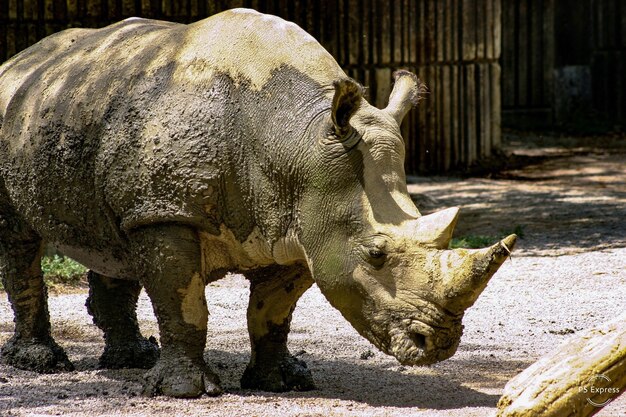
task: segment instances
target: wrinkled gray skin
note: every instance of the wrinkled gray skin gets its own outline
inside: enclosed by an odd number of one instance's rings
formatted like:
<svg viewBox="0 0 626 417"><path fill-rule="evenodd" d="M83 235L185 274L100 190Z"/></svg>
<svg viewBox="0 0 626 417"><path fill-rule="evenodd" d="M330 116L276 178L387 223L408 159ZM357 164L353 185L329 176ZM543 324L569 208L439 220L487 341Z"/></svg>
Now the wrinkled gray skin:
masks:
<svg viewBox="0 0 626 417"><path fill-rule="evenodd" d="M447 250L457 214L456 208L422 217L407 195L403 166L404 147L398 126L423 89L413 74L398 71L388 107L379 111L362 98L362 88L346 76L329 54L301 28L274 17L238 8L188 26L133 18L99 30L73 29L49 37L14 57L0 68L0 270L15 316L15 335L2 347L2 362L43 373L73 369L66 355L52 339L39 258L47 242L90 268L88 310L104 333L106 347L99 364L103 367L151 367L145 378L145 393L184 397L220 393L219 380L203 361L208 315L203 287L230 271L243 273L251 282L248 322L253 355L241 381L243 387L277 391L314 388L307 365L289 354L286 343L295 302L314 283L364 337L405 364L429 364L452 356L460 340L462 312L474 302L516 241L514 235L490 248L475 251ZM150 297L159 323L161 348L140 334L135 314L136 301L142 285Z"/></svg>

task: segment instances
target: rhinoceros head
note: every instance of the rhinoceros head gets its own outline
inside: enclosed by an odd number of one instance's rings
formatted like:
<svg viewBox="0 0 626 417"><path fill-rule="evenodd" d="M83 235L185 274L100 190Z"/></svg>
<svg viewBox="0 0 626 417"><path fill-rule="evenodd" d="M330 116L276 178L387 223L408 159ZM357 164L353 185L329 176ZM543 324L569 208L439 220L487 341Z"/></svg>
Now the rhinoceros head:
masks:
<svg viewBox="0 0 626 417"><path fill-rule="evenodd" d="M336 82L331 112L319 126L317 152L310 156L311 173L300 209L303 224L301 238L314 279L325 296L361 334L383 351L396 357L401 363L410 365L427 364L446 359L456 351L463 329L461 321L465 310L473 304L491 277L506 259L517 238L512 235L491 247L478 250L448 249L459 210L453 207L427 216L421 216L408 194L404 170L405 149L399 126L406 113L418 100L423 87L415 75L403 71L395 74L396 80L387 108L380 110L369 105L362 97L362 88L352 80Z"/></svg>

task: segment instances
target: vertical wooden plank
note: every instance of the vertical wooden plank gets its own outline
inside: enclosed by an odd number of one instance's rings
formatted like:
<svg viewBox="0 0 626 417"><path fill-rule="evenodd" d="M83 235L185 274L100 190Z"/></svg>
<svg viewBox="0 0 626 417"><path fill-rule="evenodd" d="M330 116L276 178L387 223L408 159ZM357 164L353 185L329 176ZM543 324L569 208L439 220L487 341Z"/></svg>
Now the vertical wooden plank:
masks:
<svg viewBox="0 0 626 417"><path fill-rule="evenodd" d="M9 51L8 52L9 47L8 43L9 29L8 19L9 15L9 5L8 1L0 2L0 19L4 22L0 26L0 63L10 58Z"/></svg>
<svg viewBox="0 0 626 417"><path fill-rule="evenodd" d="M77 0L67 0L67 4L68 20L72 21L77 19L78 13L78 9Z"/></svg>
<svg viewBox="0 0 626 417"><path fill-rule="evenodd" d="M385 68L381 69L376 69L376 97L375 106L381 109L385 108L388 102L389 95L391 91L391 80L392 72L390 68Z"/></svg>
<svg viewBox="0 0 626 417"><path fill-rule="evenodd" d="M475 30L475 43L476 59L482 59L486 57L486 33L487 23L485 19L486 17L486 4L487 0L475 0L474 5L474 10L473 10L475 18L474 22Z"/></svg>
<svg viewBox="0 0 626 417"><path fill-rule="evenodd" d="M464 122L465 134L465 164L476 159L477 128L476 123L477 119L476 98L475 69L474 64L463 64L464 78L464 85L465 95L463 105L465 108Z"/></svg>
<svg viewBox="0 0 626 417"><path fill-rule="evenodd" d="M463 60L467 60L470 61L475 59L477 55L476 44L476 26L475 22L476 10L476 5L475 0L462 0L462 6L461 10L462 20L462 56Z"/></svg>
<svg viewBox="0 0 626 417"><path fill-rule="evenodd" d="M453 25L453 19L456 14L454 9L453 0L445 0L445 17L444 24L442 30L444 34L444 54L443 52L444 61L450 62L454 62L454 43L455 35L456 31Z"/></svg>
<svg viewBox="0 0 626 417"><path fill-rule="evenodd" d="M452 41L451 52L451 59L455 62L461 60L461 43L460 39L462 32L462 25L461 23L462 19L460 11L461 3L462 0L451 0L451 33L450 37Z"/></svg>
<svg viewBox="0 0 626 417"><path fill-rule="evenodd" d="M615 121L626 121L624 108L626 99L624 90L626 89L626 84L624 84L624 73L626 69L624 65L624 53L621 51L614 52L615 58L614 62L615 68L615 86L614 91L616 96L615 99Z"/></svg>
<svg viewBox="0 0 626 417"><path fill-rule="evenodd" d="M503 106L506 108L513 108L516 102L515 92L516 78L515 60L516 50L515 36L517 29L515 18L515 8L513 4L509 4L509 6L504 8L504 12L502 16L502 26L504 29L502 36L502 46L503 48L501 61L503 74L502 81L502 94Z"/></svg>
<svg viewBox="0 0 626 417"><path fill-rule="evenodd" d="M7 1L3 1L1 2L0 3L0 20L6 21L9 17L9 2ZM3 25L3 26L6 32L6 26Z"/></svg>
<svg viewBox="0 0 626 417"><path fill-rule="evenodd" d="M410 60L410 28L411 24L410 15L410 3L415 2L411 0L402 0L402 6L401 11L402 25L401 62L401 66L405 67L412 64Z"/></svg>
<svg viewBox="0 0 626 417"><path fill-rule="evenodd" d="M120 15L114 17L121 18L125 18L134 16L135 0L122 0L122 1L119 8L115 7L113 10L117 9ZM168 16L172 16L172 15L171 11L168 15ZM171 6L171 2L166 3L170 3L170 7Z"/></svg>
<svg viewBox="0 0 626 417"><path fill-rule="evenodd" d="M354 51L356 57L355 64L358 69L358 80L362 83L365 77L365 64L367 57L367 49L366 45L367 43L366 34L369 27L369 18L365 13L366 4L363 2L358 2L355 10L358 17L355 23L355 37L353 45Z"/></svg>
<svg viewBox="0 0 626 417"><path fill-rule="evenodd" d="M451 82L450 95L449 95L451 106L451 127L450 131L451 139L451 168L457 168L460 163L460 143L462 139L462 117L460 111L461 107L459 93L460 89L459 84L459 65L452 65L450 77Z"/></svg>
<svg viewBox="0 0 626 417"><path fill-rule="evenodd" d="M427 99L422 102L423 105L418 108L419 110L417 145L417 149L418 159L417 163L419 172L426 172L426 156L427 147L426 138L431 127L427 124L429 120L428 115L431 108L431 98L429 93ZM419 69L421 79L425 82L429 89L431 88L428 73L429 68L425 66L420 66Z"/></svg>
<svg viewBox="0 0 626 417"><path fill-rule="evenodd" d="M8 0L8 18L13 21L17 20L18 12L18 0Z"/></svg>
<svg viewBox="0 0 626 417"><path fill-rule="evenodd" d="M500 86L501 70L498 62L490 63L491 91L491 110L489 114L491 115L491 140L493 148L498 148L502 145L501 116L501 91L498 87Z"/></svg>
<svg viewBox="0 0 626 417"><path fill-rule="evenodd" d="M360 10L359 2L355 0L350 0L347 9L346 16L348 23L347 29L348 43L347 50L348 60L348 65L357 66L360 61L359 59L362 55L361 43L362 35L361 37L362 27L361 22L363 21L363 17L358 13Z"/></svg>
<svg viewBox="0 0 626 417"><path fill-rule="evenodd" d="M324 45L333 56L337 57L337 39L335 35L335 30L338 26L338 11L336 2L332 2L322 9L323 15L322 20L323 24L321 28L321 38Z"/></svg>
<svg viewBox="0 0 626 417"><path fill-rule="evenodd" d="M517 64L519 73L517 80L517 91L518 99L517 104L522 107L525 107L529 105L528 99L529 91L528 87L529 70L528 65L529 59L528 55L529 25L529 20L528 5L530 0L520 0L518 12L519 14L518 20L519 24L517 50L518 56L518 60Z"/></svg>
<svg viewBox="0 0 626 417"><path fill-rule="evenodd" d="M6 25L7 30L6 37L6 58L8 59L13 56L16 52L16 47L15 42L17 29L15 23Z"/></svg>
<svg viewBox="0 0 626 417"><path fill-rule="evenodd" d="M438 0L433 3L434 8L433 13L435 22L434 26L435 36L435 62L441 62L445 61L445 55L444 38L451 34L445 32L444 27L445 29L446 8L445 1Z"/></svg>
<svg viewBox="0 0 626 417"><path fill-rule="evenodd" d="M619 10L619 17L618 28L619 26L621 36L620 41L620 45L621 49L626 49L626 5L622 2L618 2Z"/></svg>
<svg viewBox="0 0 626 417"><path fill-rule="evenodd" d="M86 6L85 11L86 15L85 17L93 19L98 17L100 13L101 7L101 1L103 0L86 0Z"/></svg>
<svg viewBox="0 0 626 417"><path fill-rule="evenodd" d="M436 114L438 101L437 96L438 88L436 84L436 67L429 65L425 68L427 81L430 86L429 102L427 104L427 120L426 125L427 129L425 133L424 141L425 145L424 151L425 171L431 171L436 167L436 162L434 159L436 155L435 145L437 140Z"/></svg>
<svg viewBox="0 0 626 417"><path fill-rule="evenodd" d="M477 153L479 158L481 158L489 156L491 152L491 137L490 106L491 90L490 85L491 79L489 76L489 68L487 63L478 63L477 65L478 73L477 71L478 79L477 83L478 89L478 96L479 103L478 108L480 113L478 116L479 129L478 144L478 149Z"/></svg>
<svg viewBox="0 0 626 417"><path fill-rule="evenodd" d="M0 63L1 63L8 59L7 52L7 33L8 25L4 23L0 25ZM5 15L3 9L3 5L0 4L0 19L5 19Z"/></svg>
<svg viewBox="0 0 626 417"><path fill-rule="evenodd" d="M612 49L616 47L617 35L616 20L617 12L615 2L612 0L604 0L605 8L605 20L603 21L603 25L606 29L606 43L605 47L608 49Z"/></svg>
<svg viewBox="0 0 626 417"><path fill-rule="evenodd" d="M484 27L483 33L484 39L484 57L488 59L495 59L494 32L494 27L496 22L494 16L494 0L484 0Z"/></svg>
<svg viewBox="0 0 626 417"><path fill-rule="evenodd" d="M425 25L423 45L422 46L425 51L425 64L431 64L436 62L437 56L437 38L436 23L437 15L436 17L437 0L427 0L425 3L425 14L424 19Z"/></svg>
<svg viewBox="0 0 626 417"><path fill-rule="evenodd" d="M606 29L604 23L605 19L604 2L600 1L592 2L596 7L595 13L596 17L596 22L599 22L596 26L596 42L597 42L596 46L601 49L604 49L606 46Z"/></svg>
<svg viewBox="0 0 626 417"><path fill-rule="evenodd" d="M149 18L157 18L157 16L153 14L152 13L152 4L151 0L140 0L140 12L142 17ZM110 2L113 0L109 0Z"/></svg>
<svg viewBox="0 0 626 417"><path fill-rule="evenodd" d="M394 0L390 5L390 10L391 14L390 19L391 45L390 43L391 53L390 61L397 67L402 61L402 38L403 32L402 17L402 6L403 0Z"/></svg>
<svg viewBox="0 0 626 417"><path fill-rule="evenodd" d="M408 44L409 54L408 59L411 64L414 65L418 64L418 50L420 46L418 43L418 37L419 27L421 23L418 19L418 0L409 0L409 4L408 13L409 17L408 32Z"/></svg>
<svg viewBox="0 0 626 417"><path fill-rule="evenodd" d="M56 0L54 4L54 17L56 22L62 24L67 21L67 1L65 0Z"/></svg>
<svg viewBox="0 0 626 417"><path fill-rule="evenodd" d="M379 18L381 21L381 54L377 63L378 64L390 64L392 59L392 32L393 30L391 20L391 4L387 1L383 1L378 4L382 7L379 10Z"/></svg>
<svg viewBox="0 0 626 417"><path fill-rule="evenodd" d="M493 44L493 58L498 59L501 57L502 39L503 16L502 11L502 0L493 0L493 24L492 28ZM510 8L510 4L507 2L506 9ZM542 4L543 2L546 0L542 0Z"/></svg>
<svg viewBox="0 0 626 417"><path fill-rule="evenodd" d="M23 4L23 19L28 21L32 21L37 19L37 0L22 0Z"/></svg>
<svg viewBox="0 0 626 417"><path fill-rule="evenodd" d="M543 84L541 101L544 106L553 105L555 54L555 18L554 14L555 6L555 0L542 0L543 7L542 16L543 16L542 41L542 47L543 63L542 68L543 72L542 79Z"/></svg>
<svg viewBox="0 0 626 417"><path fill-rule="evenodd" d="M442 166L443 171L448 171L452 165L453 149L453 138L451 128L452 123L451 116L452 99L451 70L449 65L443 65L441 68L441 86L441 112L440 116L441 124L442 152L442 157L443 161Z"/></svg>
<svg viewBox="0 0 626 417"><path fill-rule="evenodd" d="M543 85L543 70L542 66L543 62L543 53L542 49L543 37L543 17L542 10L540 6L540 2L534 1L530 9L530 28L529 57L530 61L529 68L529 105L535 108L542 107Z"/></svg>
<svg viewBox="0 0 626 417"><path fill-rule="evenodd" d="M417 64L421 66L427 62L426 41L426 13L427 9L426 4L429 0L415 0L418 1L417 16L418 27L417 36Z"/></svg>
<svg viewBox="0 0 626 417"><path fill-rule="evenodd" d="M51 1L46 1L44 2L43 15L43 19L46 21L52 21L54 18L54 12L53 7L54 9L54 3Z"/></svg>
<svg viewBox="0 0 626 417"><path fill-rule="evenodd" d="M196 21L200 19L199 12L199 8L198 4L200 0L190 0L189 9L189 21L191 22Z"/></svg>
<svg viewBox="0 0 626 417"><path fill-rule="evenodd" d="M347 0L336 0L339 4L340 10L340 24L338 28L339 47L338 56L340 60L340 64L347 65L350 61L350 49L351 45L349 43L349 21L350 15L349 5Z"/></svg>

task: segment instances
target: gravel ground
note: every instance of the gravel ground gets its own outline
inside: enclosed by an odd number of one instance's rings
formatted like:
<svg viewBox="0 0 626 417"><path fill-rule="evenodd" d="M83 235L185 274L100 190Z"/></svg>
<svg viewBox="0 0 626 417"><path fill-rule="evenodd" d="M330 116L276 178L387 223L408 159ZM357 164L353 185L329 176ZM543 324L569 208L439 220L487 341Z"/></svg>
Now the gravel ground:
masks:
<svg viewBox="0 0 626 417"><path fill-rule="evenodd" d="M0 365L0 416L54 415L107 416L114 415L313 416L491 416L506 382L541 356L571 338L578 331L612 319L626 309L626 153L623 138L603 139L601 150L598 141L509 136L509 144L524 164L489 178L414 178L410 189L425 212L455 204L463 208L456 235L493 235L520 226L525 233L512 259L504 264L475 305L466 313L464 338L455 357L430 367L403 367L361 338L327 302L315 286L304 295L295 312L290 339L290 349L309 364L319 390L278 394L241 390L238 381L250 354L245 324L248 284L241 276L232 275L207 287L210 312L206 357L220 375L227 393L221 397L190 400L140 397L141 370L96 370L96 363L103 347L102 337L85 310L86 291L50 296L50 309L55 337L65 348L78 371L45 376ZM143 334L159 336L148 299L142 294L138 310ZM4 292L0 294L0 343L6 342L12 330L12 315ZM620 396L596 414L605 417L626 416L626 396Z"/></svg>

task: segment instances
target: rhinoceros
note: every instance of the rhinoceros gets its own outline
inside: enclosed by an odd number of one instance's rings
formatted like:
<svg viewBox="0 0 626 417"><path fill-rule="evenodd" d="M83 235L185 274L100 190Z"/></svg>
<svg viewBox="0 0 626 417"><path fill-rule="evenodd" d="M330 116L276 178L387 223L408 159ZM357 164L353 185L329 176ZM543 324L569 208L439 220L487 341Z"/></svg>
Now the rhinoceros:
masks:
<svg viewBox="0 0 626 417"><path fill-rule="evenodd" d="M405 115L418 100L424 87L412 72L398 70L386 109L377 109L365 101L363 87L347 76L328 52L300 27L279 18L244 9L233 9L189 25L133 18L99 29L69 29L46 38L13 57L0 68L0 260L2 279L15 315L15 333L2 348L2 363L46 373L73 369L65 352L52 338L40 262L44 245L50 245L90 268L87 307L96 325L104 332L105 348L98 365L105 368L146 367L145 394L184 397L220 394L219 378L203 360L208 316L205 286L231 272L242 273L251 283L247 316L252 356L240 382L244 388L278 391L314 389L312 375L304 362L289 354L287 338L296 302L313 283L358 332L378 348L406 365L430 364L453 356L462 335L462 318L508 255L516 240L514 234L486 249L448 249L458 214L457 207L422 216L408 195L404 170L405 148L399 127ZM150 298L159 325L160 345L140 334L135 309L142 286Z"/></svg>

